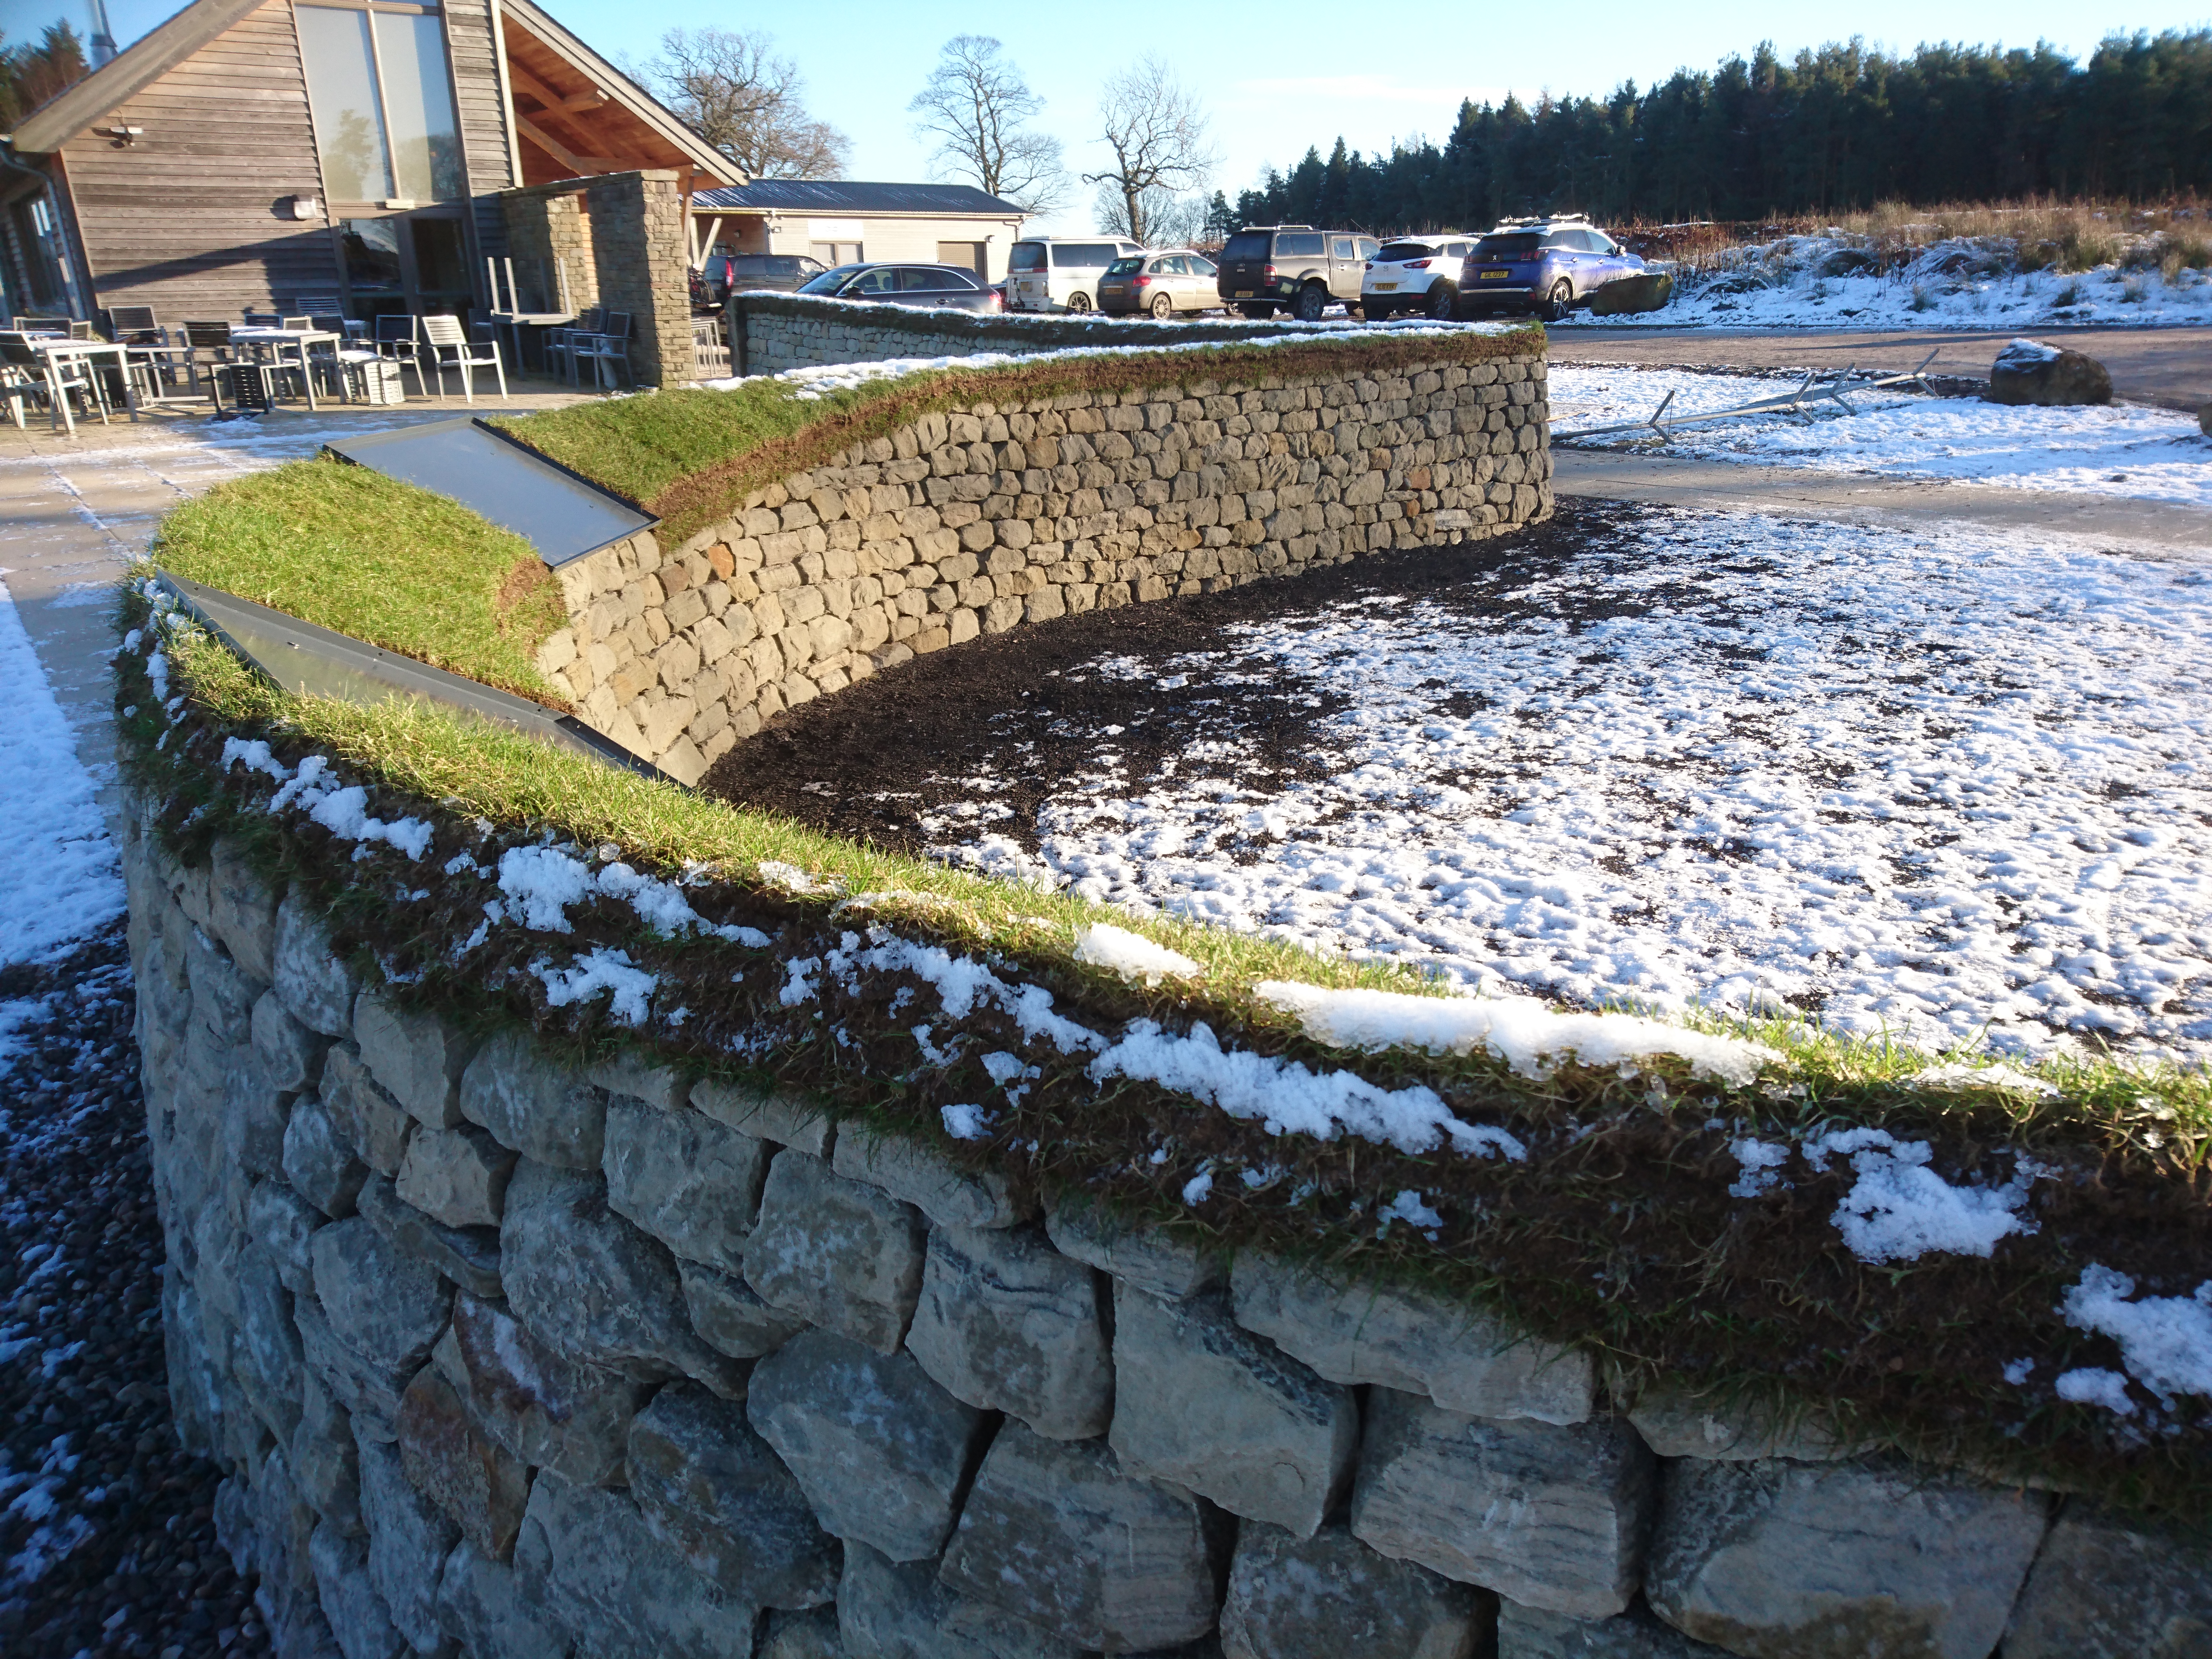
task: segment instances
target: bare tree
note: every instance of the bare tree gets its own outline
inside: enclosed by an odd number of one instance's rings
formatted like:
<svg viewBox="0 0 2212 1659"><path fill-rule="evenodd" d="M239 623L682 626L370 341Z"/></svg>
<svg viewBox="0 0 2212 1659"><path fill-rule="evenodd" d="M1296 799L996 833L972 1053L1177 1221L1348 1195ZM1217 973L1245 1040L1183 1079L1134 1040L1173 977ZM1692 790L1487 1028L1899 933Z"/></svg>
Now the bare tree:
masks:
<svg viewBox="0 0 2212 1659"><path fill-rule="evenodd" d="M1059 140L1024 126L1043 107L1043 100L1030 90L1016 66L1003 58L1001 43L994 38L963 34L947 41L926 84L908 105L917 136L933 137L939 143L933 161L940 173L969 179L981 189L1037 214L1048 212L1064 198L1066 185Z"/></svg>
<svg viewBox="0 0 2212 1659"><path fill-rule="evenodd" d="M1202 238L1206 222L1206 200L1202 193L1179 194L1163 186L1150 187L1139 195L1137 211L1133 216L1121 189L1110 179L1097 185L1095 210L1097 227L1103 232L1128 237L1146 246L1164 247L1194 244ZM1140 228L1131 229L1132 217Z"/></svg>
<svg viewBox="0 0 2212 1659"><path fill-rule="evenodd" d="M1144 244L1155 229L1152 216L1165 202L1204 183L1218 159L1208 136L1207 119L1194 94L1182 86L1162 59L1149 53L1133 66L1105 82L1100 108L1104 141L1114 153L1114 166L1101 173L1083 174L1085 182L1102 186L1102 202L1118 204L1110 227Z"/></svg>
<svg viewBox="0 0 2212 1659"><path fill-rule="evenodd" d="M750 178L834 179L843 176L848 141L841 132L811 118L802 105L803 78L793 60L775 54L772 37L759 32L740 33L714 28L690 29L672 28L662 38L659 54L645 68L666 103L715 149L730 156Z"/></svg>

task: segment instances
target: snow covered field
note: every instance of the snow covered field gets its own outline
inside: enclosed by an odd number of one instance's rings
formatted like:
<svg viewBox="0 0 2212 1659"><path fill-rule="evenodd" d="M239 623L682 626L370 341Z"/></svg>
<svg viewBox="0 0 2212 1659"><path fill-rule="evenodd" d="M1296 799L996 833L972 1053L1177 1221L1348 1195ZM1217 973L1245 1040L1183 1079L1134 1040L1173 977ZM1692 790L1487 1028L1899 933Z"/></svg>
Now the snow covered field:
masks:
<svg viewBox="0 0 2212 1659"><path fill-rule="evenodd" d="M2193 417L2163 410L2126 405L2045 408L1997 405L1973 398L1878 392L1852 395L1856 414L1844 416L1832 404L1813 404L1810 417L1770 415L1673 430L1660 453L1837 472L1975 482L2018 489L2060 491L2164 501L2212 508L2212 444ZM1794 390L1802 374L1741 374L1631 367L1554 364L1550 372L1550 406L1554 433L1648 418L1671 392L1670 416L1723 408ZM1611 447L1651 440L1617 434L1582 441Z"/></svg>
<svg viewBox="0 0 2212 1659"><path fill-rule="evenodd" d="M1963 526L1929 536L1655 508L1626 513L1564 562L1519 561L1419 600L1387 595L1228 629L1229 648L1158 661L1108 659L1068 672L1219 691L1222 706L1165 766L1131 776L1110 725L1097 732L1096 767L1060 782L1040 812L1034 854L992 829L1023 755L1012 722L1003 767L958 782L957 798L924 822L939 854L1116 902L1419 963L1471 989L1538 989L1584 1002L1810 1007L1842 1030L2035 1054L2074 1039L2212 1055L2212 572L2055 543L2029 548ZM1237 716L1258 708L1316 711L1287 781L1252 787L1254 768L1286 765L1279 718L1249 736Z"/></svg>
<svg viewBox="0 0 2212 1659"><path fill-rule="evenodd" d="M1766 328L1799 326L1910 329L1990 328L2088 323L2142 326L2212 325L2212 277L2186 268L2169 284L2157 270L2128 271L2113 265L2069 275L2049 270L2028 272L1991 270L2010 260L1984 240L1937 242L1903 270L1887 276L1821 274L1851 258L1849 244L1830 237L1799 236L1741 249L1732 269L1680 278L1674 301L1658 313L1598 318L1581 311L1559 327L1620 326Z"/></svg>

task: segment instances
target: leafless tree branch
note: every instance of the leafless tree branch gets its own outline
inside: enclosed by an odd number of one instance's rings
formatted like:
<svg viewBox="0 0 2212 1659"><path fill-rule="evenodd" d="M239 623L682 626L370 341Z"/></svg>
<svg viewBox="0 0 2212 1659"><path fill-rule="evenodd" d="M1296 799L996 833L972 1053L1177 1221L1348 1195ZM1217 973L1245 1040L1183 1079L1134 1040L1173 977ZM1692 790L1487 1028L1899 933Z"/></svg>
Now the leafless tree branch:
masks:
<svg viewBox="0 0 2212 1659"><path fill-rule="evenodd" d="M804 79L793 60L775 54L772 38L761 32L672 28L662 37L659 53L647 67L647 76L672 109L717 149L728 155L751 178L833 179L843 176L848 142L842 133L808 115L802 102Z"/></svg>
<svg viewBox="0 0 2212 1659"><path fill-rule="evenodd" d="M1066 185L1059 140L1024 126L1043 107L1043 100L1030 90L1016 66L1004 58L1001 43L989 36L962 35L947 41L927 82L908 106L915 116L915 131L939 142L933 162L938 173L970 179L981 190L1036 213L1047 212L1064 199Z"/></svg>
<svg viewBox="0 0 2212 1659"><path fill-rule="evenodd" d="M1159 57L1150 54L1105 82L1100 106L1104 141L1114 154L1114 166L1100 173L1083 174L1084 182L1103 186L1102 198L1119 205L1112 227L1141 243L1148 243L1156 228L1150 216L1164 201L1202 185L1218 159L1209 136L1207 118L1194 93L1182 86Z"/></svg>

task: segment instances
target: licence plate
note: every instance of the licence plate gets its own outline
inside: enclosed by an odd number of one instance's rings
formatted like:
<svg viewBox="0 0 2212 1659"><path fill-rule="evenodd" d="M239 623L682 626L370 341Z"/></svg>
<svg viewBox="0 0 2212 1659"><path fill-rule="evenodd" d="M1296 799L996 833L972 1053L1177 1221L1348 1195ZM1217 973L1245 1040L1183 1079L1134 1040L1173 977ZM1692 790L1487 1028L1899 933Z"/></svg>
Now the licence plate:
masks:
<svg viewBox="0 0 2212 1659"><path fill-rule="evenodd" d="M1486 270L1480 272L1480 280L1504 280L1510 275L1510 271L1504 270Z"/></svg>
<svg viewBox="0 0 2212 1659"><path fill-rule="evenodd" d="M1371 285L1376 291L1387 291L1395 290L1398 285L1394 282L1379 282Z"/></svg>
<svg viewBox="0 0 2212 1659"><path fill-rule="evenodd" d="M1236 298L1240 299L1249 299L1254 297L1254 290L1236 290Z"/></svg>

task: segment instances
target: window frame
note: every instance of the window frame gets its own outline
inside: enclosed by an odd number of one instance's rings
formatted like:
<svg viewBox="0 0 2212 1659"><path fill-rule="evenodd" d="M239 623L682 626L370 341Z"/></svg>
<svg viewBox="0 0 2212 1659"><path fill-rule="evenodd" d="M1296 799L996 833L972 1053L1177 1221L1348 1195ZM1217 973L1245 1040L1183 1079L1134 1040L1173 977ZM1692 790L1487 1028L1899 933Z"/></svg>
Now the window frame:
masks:
<svg viewBox="0 0 2212 1659"><path fill-rule="evenodd" d="M316 139L318 176L322 177L331 221L372 216L361 212L338 213L338 208L372 208L388 212L404 212L414 209L452 206L471 199L468 151L459 109L459 82L453 66L451 34L444 21L445 8L438 0L292 0L290 9L311 129ZM363 13L434 16L439 19L441 40L446 60L447 91L452 110L461 169L461 195L448 200L425 202L398 197L356 200L333 198L322 167L320 129L307 76L307 50L300 29L298 14L302 7ZM386 165L395 191L399 185L386 72L377 32L372 22L367 32L378 111L381 123Z"/></svg>

